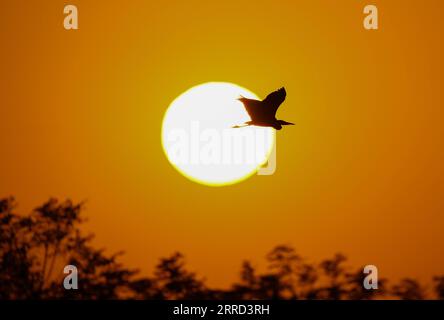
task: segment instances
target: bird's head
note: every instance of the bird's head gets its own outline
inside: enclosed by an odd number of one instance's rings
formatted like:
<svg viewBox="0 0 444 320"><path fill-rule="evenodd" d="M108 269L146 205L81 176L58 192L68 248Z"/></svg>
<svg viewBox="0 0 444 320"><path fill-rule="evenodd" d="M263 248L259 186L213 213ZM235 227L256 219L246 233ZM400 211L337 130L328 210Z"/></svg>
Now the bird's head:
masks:
<svg viewBox="0 0 444 320"><path fill-rule="evenodd" d="M278 120L279 124L282 125L294 125L294 123L287 122L283 120Z"/></svg>
<svg viewBox="0 0 444 320"><path fill-rule="evenodd" d="M275 128L277 130L281 130L283 125L294 125L294 123L287 122L283 120L278 120L273 124L273 128Z"/></svg>

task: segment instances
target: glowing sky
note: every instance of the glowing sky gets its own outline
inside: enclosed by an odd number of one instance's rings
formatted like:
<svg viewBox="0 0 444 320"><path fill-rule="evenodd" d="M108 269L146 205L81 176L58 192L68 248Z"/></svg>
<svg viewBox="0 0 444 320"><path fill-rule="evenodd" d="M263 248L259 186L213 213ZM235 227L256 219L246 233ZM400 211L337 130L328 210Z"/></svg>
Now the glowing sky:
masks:
<svg viewBox="0 0 444 320"><path fill-rule="evenodd" d="M2 101L0 109L0 196L15 195L24 212L53 196L87 202L85 213L89 220L86 229L96 234L96 243L112 251L125 250L124 263L149 271L158 258L179 250L185 254L192 269L207 277L209 285L224 285L236 278L242 260L247 257L260 264L265 253L274 245L284 243L293 244L301 254L315 261L341 251L349 256L353 265L376 264L382 277L414 276L425 279L444 270L443 210L444 202L443 49L443 1L372 1L380 10L380 30L367 32L362 26L362 10L367 1L348 0L260 1L90 1L76 0L79 11L79 31L63 30L63 1L3 1L0 6ZM280 86L287 87L287 100L277 116L296 122L296 126L278 132L277 170L273 176L255 176L239 184L221 188L206 187L184 179L167 161L160 142L161 124L166 108L178 96L190 87L209 81L225 81L238 84L263 97Z"/></svg>

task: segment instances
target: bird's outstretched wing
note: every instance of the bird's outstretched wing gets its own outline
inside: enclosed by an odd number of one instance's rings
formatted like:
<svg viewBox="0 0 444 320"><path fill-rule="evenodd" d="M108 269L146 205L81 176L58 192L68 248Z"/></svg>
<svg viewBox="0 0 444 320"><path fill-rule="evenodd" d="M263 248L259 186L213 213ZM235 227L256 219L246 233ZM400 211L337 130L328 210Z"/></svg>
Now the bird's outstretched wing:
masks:
<svg viewBox="0 0 444 320"><path fill-rule="evenodd" d="M265 107L269 109L268 111L274 115L279 107L285 99L286 97L286 92L284 87L283 87L279 89L278 90L271 93L262 101Z"/></svg>
<svg viewBox="0 0 444 320"><path fill-rule="evenodd" d="M251 120L255 121L260 120L261 116L261 101L256 100L254 99L250 99L243 97L237 99L242 102L247 112L251 119Z"/></svg>

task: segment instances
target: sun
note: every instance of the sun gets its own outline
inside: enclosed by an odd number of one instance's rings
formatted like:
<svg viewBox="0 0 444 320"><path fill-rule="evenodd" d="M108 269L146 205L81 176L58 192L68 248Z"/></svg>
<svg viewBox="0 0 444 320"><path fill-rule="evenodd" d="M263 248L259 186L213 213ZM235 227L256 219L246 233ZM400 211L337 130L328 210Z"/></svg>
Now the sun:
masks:
<svg viewBox="0 0 444 320"><path fill-rule="evenodd" d="M258 168L266 163L274 146L275 138L274 129L270 128L252 126L241 128L233 128L233 126L242 124L250 119L242 104L238 99L241 96L254 99L259 99L254 93L238 85L225 82L208 82L191 88L180 95L170 104L163 119L161 136L163 149L169 161L182 175L195 182L211 186L229 185L243 181L257 172Z"/></svg>

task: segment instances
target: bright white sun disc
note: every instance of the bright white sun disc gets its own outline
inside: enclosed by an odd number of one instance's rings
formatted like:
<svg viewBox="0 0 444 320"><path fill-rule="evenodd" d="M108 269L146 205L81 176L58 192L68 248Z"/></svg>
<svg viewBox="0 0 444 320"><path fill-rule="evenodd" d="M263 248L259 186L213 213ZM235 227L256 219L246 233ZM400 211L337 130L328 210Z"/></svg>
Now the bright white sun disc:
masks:
<svg viewBox="0 0 444 320"><path fill-rule="evenodd" d="M256 95L250 91L235 84L222 82L210 82L193 87L186 91L175 99L170 105L165 114L162 126L162 145L169 162L183 175L196 182L212 186L232 184L239 182L256 173L257 169L267 161L274 145L274 130L270 128L251 126L240 128L231 128L236 125L241 125L250 119L242 104L238 99L241 96L254 99L259 99Z"/></svg>

